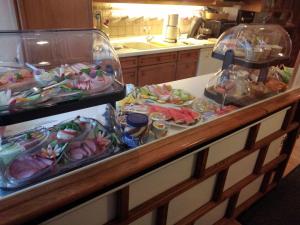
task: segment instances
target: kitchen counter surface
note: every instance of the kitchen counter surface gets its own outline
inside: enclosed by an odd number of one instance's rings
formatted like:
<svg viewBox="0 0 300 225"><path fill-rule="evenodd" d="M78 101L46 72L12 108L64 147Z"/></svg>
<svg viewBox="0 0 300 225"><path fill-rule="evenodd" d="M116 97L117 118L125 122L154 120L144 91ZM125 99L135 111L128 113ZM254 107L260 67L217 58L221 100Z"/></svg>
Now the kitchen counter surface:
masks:
<svg viewBox="0 0 300 225"><path fill-rule="evenodd" d="M125 57L145 55L178 51L188 50L206 48L212 48L217 40L215 39L203 40L199 40L192 38L180 38L177 43L170 43L164 42L162 36L155 36L151 41L147 41L145 36L141 36L137 37L113 38L109 39L111 43L116 50L119 57ZM125 47L128 43L132 44L136 43L141 44L148 44L152 46L147 49L141 49L129 47Z"/></svg>

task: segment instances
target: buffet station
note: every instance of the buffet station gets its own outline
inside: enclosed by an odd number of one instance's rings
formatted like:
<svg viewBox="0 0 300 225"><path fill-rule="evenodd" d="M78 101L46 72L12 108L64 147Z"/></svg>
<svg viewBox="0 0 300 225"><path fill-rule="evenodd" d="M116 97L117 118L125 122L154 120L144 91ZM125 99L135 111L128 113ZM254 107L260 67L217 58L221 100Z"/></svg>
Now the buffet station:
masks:
<svg viewBox="0 0 300 225"><path fill-rule="evenodd" d="M219 72L172 82L138 87L123 83L121 66L117 55L105 34L97 30L61 30L25 32L0 32L0 41L6 45L5 51L0 51L0 120L1 132L0 155L0 224L79 224L88 220L90 224L132 224L136 225L169 224L203 225L224 224L238 215L276 186L281 179L299 131L300 115L300 91L295 83L292 69L282 65L290 56L292 46L289 36L279 25L239 25L228 30L220 36L211 56L223 61L223 67Z"/></svg>

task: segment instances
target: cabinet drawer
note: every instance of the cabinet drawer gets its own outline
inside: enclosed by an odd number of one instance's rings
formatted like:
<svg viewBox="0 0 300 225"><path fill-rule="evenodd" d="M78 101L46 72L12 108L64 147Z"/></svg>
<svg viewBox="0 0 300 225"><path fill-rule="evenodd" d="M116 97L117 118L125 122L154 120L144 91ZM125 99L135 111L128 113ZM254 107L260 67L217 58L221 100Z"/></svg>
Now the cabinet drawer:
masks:
<svg viewBox="0 0 300 225"><path fill-rule="evenodd" d="M140 67L138 71L138 85L141 86L149 84L157 84L171 81L175 80L176 67L176 63L163 63L165 64L161 64L150 66Z"/></svg>
<svg viewBox="0 0 300 225"><path fill-rule="evenodd" d="M178 52L178 61L198 61L199 55L199 49L195 50L191 50L183 51Z"/></svg>
<svg viewBox="0 0 300 225"><path fill-rule="evenodd" d="M130 68L128 69L123 69L123 78L125 83L128 84L132 84L137 85L137 69L135 68Z"/></svg>
<svg viewBox="0 0 300 225"><path fill-rule="evenodd" d="M177 66L176 79L176 80L183 79L195 76L196 75L197 67L197 61L195 62L191 62L181 63L179 62Z"/></svg>
<svg viewBox="0 0 300 225"><path fill-rule="evenodd" d="M133 68L133 67L137 67L137 57L127 57L123 58L120 58L120 61L122 69Z"/></svg>
<svg viewBox="0 0 300 225"><path fill-rule="evenodd" d="M171 62L175 62L177 58L177 52L172 52L172 53L154 54L152 55L140 56L138 61L139 65L139 66L152 65L163 63Z"/></svg>

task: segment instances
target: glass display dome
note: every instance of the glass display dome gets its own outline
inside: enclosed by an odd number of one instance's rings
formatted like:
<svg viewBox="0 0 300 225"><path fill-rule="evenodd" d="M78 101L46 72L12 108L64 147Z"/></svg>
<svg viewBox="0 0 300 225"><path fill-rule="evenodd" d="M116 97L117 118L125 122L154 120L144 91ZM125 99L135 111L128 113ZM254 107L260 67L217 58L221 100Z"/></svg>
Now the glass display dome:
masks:
<svg viewBox="0 0 300 225"><path fill-rule="evenodd" d="M215 76L211 78L207 84L205 91L205 95L210 98L214 100L220 104L227 105L232 104L240 107L248 105L263 99L274 95L284 91L287 89L287 83L285 83L285 80L280 77L276 71L275 67L269 70L267 77L266 82L260 82L258 79L259 74L259 70L246 68L239 66L235 65L231 65L228 69L220 70Z"/></svg>
<svg viewBox="0 0 300 225"><path fill-rule="evenodd" d="M98 30L91 29L87 30L49 30L27 31L18 31L0 32L0 109L1 121L4 115L14 112L24 110L40 107L57 105L57 103L73 100L73 103L68 108L65 104L63 111L61 106L56 108L53 113L65 112L69 110L75 110L78 105L79 108L88 107L97 104L111 103L115 101L119 100L125 96L125 87L123 83L122 73L120 63L117 54L110 44L106 35ZM35 118L43 115L40 110L39 115L35 115ZM47 108L48 114L44 113L43 117L50 114ZM74 100L84 100L86 101L75 102ZM86 104L91 97L94 97ZM29 114L28 119L32 119Z"/></svg>
<svg viewBox="0 0 300 225"><path fill-rule="evenodd" d="M243 60L251 62L256 62L258 63L271 61L276 60L286 59L290 56L292 43L288 33L279 25L273 25L259 24L255 25L241 24L225 31L219 38L213 50L214 53L220 54L220 56L224 56L227 50L234 50L234 56Z"/></svg>

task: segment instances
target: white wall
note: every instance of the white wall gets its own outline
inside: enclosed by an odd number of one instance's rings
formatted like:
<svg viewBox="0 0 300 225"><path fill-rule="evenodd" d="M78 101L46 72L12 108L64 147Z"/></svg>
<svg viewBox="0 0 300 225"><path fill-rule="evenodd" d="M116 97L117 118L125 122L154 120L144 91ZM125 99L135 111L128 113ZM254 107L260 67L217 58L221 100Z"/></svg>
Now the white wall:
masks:
<svg viewBox="0 0 300 225"><path fill-rule="evenodd" d="M0 30L13 30L17 29L17 25L15 13L14 9L13 0L0 0L0 13L1 17L0 22Z"/></svg>

